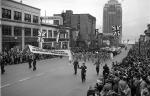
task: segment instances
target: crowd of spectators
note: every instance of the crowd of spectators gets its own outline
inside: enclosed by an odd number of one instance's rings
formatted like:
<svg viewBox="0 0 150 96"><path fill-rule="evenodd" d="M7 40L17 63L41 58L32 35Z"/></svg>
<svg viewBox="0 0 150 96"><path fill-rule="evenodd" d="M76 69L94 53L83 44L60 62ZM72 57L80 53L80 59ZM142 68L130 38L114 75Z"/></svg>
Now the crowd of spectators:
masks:
<svg viewBox="0 0 150 96"><path fill-rule="evenodd" d="M112 63L112 67L110 70L106 64L104 68L103 66L103 76L100 76L100 77L94 85L90 86L88 92L87 96L150 96L150 58L146 58L139 55L137 55L137 50L134 45L134 47L133 48L129 50L127 57L126 57L121 61L123 62L114 62ZM105 74L106 73L108 74ZM96 94L98 95L95 95Z"/></svg>
<svg viewBox="0 0 150 96"><path fill-rule="evenodd" d="M25 50L23 51L16 48L12 48L11 50L5 50L1 53L0 54L0 60L1 64L3 62L4 65L7 65L20 64L28 62L29 56L31 53L30 54L29 50ZM55 56L50 55L38 54L37 55L37 60L40 60L47 59L55 57Z"/></svg>

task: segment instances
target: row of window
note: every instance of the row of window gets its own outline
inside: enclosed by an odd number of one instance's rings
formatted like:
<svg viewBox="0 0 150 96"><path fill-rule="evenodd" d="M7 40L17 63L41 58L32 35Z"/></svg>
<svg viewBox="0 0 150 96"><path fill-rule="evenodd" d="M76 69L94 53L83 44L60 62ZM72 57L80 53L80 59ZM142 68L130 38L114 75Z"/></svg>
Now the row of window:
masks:
<svg viewBox="0 0 150 96"><path fill-rule="evenodd" d="M47 37L48 35L48 38L52 38L52 37L56 38L58 34L58 32L57 31L53 31L52 33L52 30L48 30L48 31L47 33L45 29L41 30L44 32L46 32L45 36ZM69 36L67 32L65 33L60 33L59 39L60 38L69 38ZM66 36L65 37L65 35L66 35Z"/></svg>
<svg viewBox="0 0 150 96"><path fill-rule="evenodd" d="M22 36L22 27L14 27L14 29L12 30L12 27L13 26L2 25L2 35L11 36L12 36L12 31L13 31L14 32L14 36ZM31 36L31 28L25 28L24 31L25 32L25 36ZM33 36L38 36L38 30L40 29L37 29L33 28Z"/></svg>
<svg viewBox="0 0 150 96"><path fill-rule="evenodd" d="M12 31L13 31L14 32L14 36L22 36L22 27L14 27L14 29L12 30L12 27L13 26L3 25L2 26L2 34L7 36L11 36L12 35ZM45 36L45 37L52 38L52 37L56 38L58 34L57 31L53 31L52 33L52 30L48 30L48 31L47 33L46 30L45 30L41 30L44 32L44 31L46 32ZM31 28L24 28L25 36L31 36ZM68 38L69 37L67 32L65 33L61 33L59 37L62 38ZM33 28L33 36L38 36L38 30L40 29L37 29Z"/></svg>
<svg viewBox="0 0 150 96"><path fill-rule="evenodd" d="M12 17L11 18L11 13L12 11L8 9L2 8L2 18L11 19ZM14 11L14 20L22 21L22 13L17 11ZM24 21L27 22L31 22L31 18L31 14L24 13ZM34 15L33 16L33 21L32 22L34 23L38 23L39 21L39 17Z"/></svg>

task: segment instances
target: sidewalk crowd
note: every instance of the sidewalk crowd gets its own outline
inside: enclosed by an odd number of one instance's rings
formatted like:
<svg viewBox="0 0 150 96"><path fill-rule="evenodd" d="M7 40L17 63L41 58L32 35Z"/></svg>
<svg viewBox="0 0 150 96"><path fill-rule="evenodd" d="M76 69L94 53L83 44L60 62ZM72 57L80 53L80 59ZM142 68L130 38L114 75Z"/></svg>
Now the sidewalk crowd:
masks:
<svg viewBox="0 0 150 96"><path fill-rule="evenodd" d="M124 58L121 63L116 62L112 62L112 66L111 70L106 64L103 68L103 76L100 76L96 83L96 84L90 86L88 92L87 91L87 96L150 96L150 59L137 55L137 50L135 47L137 46L133 46L129 51L127 57Z"/></svg>

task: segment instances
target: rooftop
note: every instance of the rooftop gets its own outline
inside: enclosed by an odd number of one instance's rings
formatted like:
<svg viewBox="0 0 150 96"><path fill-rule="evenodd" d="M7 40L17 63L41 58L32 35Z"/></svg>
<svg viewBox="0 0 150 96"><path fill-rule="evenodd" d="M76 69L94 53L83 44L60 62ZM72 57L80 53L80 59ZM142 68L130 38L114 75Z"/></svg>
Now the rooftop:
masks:
<svg viewBox="0 0 150 96"><path fill-rule="evenodd" d="M118 4L120 3L116 0L109 0L108 3L109 4Z"/></svg>
<svg viewBox="0 0 150 96"><path fill-rule="evenodd" d="M13 0L6 0L7 1L13 2L18 4L20 4L24 6L27 6L27 7L34 8L34 9L41 10L41 9L28 5L21 2L18 2ZM5 1L5 0L4 0Z"/></svg>

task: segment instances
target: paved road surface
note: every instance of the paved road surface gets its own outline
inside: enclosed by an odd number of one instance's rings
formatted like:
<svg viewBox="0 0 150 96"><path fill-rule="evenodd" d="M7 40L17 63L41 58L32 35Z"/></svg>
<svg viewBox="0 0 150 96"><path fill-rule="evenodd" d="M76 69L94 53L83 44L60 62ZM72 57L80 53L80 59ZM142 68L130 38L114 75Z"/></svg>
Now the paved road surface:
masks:
<svg viewBox="0 0 150 96"><path fill-rule="evenodd" d="M91 85L95 83L97 78L98 78L96 74L95 67L92 63L93 62L89 61L86 63L88 68L87 73L87 80L83 85L81 82L80 74L80 70L79 68L77 76L73 75L73 67L72 65L68 63L68 58L63 57L62 59L58 58L51 59L39 61L37 63L37 70L35 71L30 70L32 69L28 69L28 65L27 63L15 65L7 66L6 67L7 72L3 75L1 77L1 95L4 96L86 96L86 93L89 85ZM112 60L107 61L107 62L109 65L110 68L111 66L111 62L114 61L121 61L126 55L128 51L122 50L122 52L121 54L117 56ZM100 71L102 74L102 69Z"/></svg>

